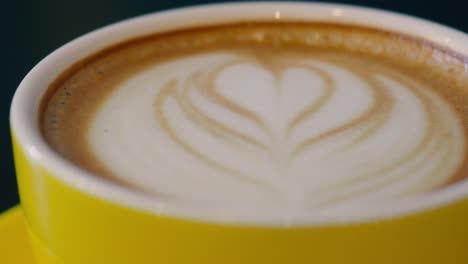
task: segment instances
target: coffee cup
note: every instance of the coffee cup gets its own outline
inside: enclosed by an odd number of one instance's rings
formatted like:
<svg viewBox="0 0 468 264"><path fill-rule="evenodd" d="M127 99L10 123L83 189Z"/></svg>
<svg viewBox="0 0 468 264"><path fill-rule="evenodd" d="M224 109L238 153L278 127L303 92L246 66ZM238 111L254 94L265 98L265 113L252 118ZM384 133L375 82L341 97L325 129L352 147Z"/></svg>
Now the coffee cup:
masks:
<svg viewBox="0 0 468 264"><path fill-rule="evenodd" d="M416 18L379 10L335 4L270 2L207 5L161 12L123 21L92 32L68 43L45 58L24 78L14 97L11 110L11 126L21 203L38 263L289 263L460 263L468 260L468 226L467 138L468 132L468 36L462 32Z"/></svg>

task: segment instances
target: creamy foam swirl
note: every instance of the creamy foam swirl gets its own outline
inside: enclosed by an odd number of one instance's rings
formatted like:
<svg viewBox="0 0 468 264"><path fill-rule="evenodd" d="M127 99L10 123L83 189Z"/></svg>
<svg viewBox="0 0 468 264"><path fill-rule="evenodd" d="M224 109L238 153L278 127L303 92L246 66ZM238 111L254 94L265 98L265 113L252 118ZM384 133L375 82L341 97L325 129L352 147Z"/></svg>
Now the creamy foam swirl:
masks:
<svg viewBox="0 0 468 264"><path fill-rule="evenodd" d="M464 136L460 122L451 107L439 96L416 81L379 67L362 69L359 65L345 59L331 58L326 61L322 58L287 55L277 55L272 58L232 52L212 52L184 57L148 68L121 84L101 106L90 126L88 141L96 158L109 169L116 178L167 202L167 206L175 205L190 208L210 208L202 215L219 210L226 210L235 215L280 215L297 218L321 214L341 214L355 207L375 207L431 191L448 182L464 159Z"/></svg>

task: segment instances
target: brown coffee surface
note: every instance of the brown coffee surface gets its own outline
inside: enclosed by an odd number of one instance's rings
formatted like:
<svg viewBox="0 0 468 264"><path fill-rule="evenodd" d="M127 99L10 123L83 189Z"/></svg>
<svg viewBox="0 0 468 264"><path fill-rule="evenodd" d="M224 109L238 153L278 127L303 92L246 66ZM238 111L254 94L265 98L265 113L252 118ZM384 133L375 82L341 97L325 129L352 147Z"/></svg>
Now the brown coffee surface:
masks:
<svg viewBox="0 0 468 264"><path fill-rule="evenodd" d="M413 88L417 95L420 86L441 97L453 110L460 122L464 136L468 139L468 58L464 55L422 39L394 32L353 25L292 22L255 22L221 25L159 33L124 42L96 53L70 67L51 84L43 101L39 118L43 136L49 145L61 155L82 168L95 174L145 192L150 192L129 180L116 176L112 168L102 162L94 153L88 139L91 122L100 108L120 85L137 75L157 65L168 63L184 57L197 56L212 52L225 52L254 60L258 65L262 65L274 74L281 74L292 59L309 58L343 67L369 83L379 84L373 76L377 71ZM394 106L392 96L376 92L379 101L369 113L347 124L303 141L290 151L291 158L323 138L329 138L339 134L365 119L384 120L386 111ZM238 173L230 167L208 157L198 149L185 142L172 131L162 108L164 98L159 104L156 99L155 114L170 138L193 157L224 173ZM203 121L213 134L225 134L234 139L234 144L241 142L269 152L269 146L264 142L200 114L185 104L188 113L193 113L192 119ZM220 97L208 87L213 86L214 80L199 77L200 86L207 87L204 92L225 108L229 109L261 127L265 124L256 114ZM446 186L466 178L468 170L468 160L466 156L452 175L435 189ZM305 118L321 106L319 101L296 116L289 124L287 129L292 130ZM384 125L375 121L360 137L362 141ZM163 98L171 93L169 82L159 95ZM327 79L327 73L321 73L320 69L310 68L316 73ZM468 146L465 140L463 149L468 150ZM162 191L159 195L163 197L167 194ZM324 94L323 102L329 99ZM402 131L409 128L401 127Z"/></svg>

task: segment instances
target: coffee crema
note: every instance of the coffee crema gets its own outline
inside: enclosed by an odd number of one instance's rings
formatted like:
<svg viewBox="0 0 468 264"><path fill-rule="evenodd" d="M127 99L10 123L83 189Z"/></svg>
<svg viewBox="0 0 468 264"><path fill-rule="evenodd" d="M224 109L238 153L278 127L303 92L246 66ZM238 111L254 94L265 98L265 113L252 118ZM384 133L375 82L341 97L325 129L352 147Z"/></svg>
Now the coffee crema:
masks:
<svg viewBox="0 0 468 264"><path fill-rule="evenodd" d="M128 41L97 53L71 67L52 84L43 102L40 118L43 135L50 146L70 161L94 174L158 199L167 208L182 208L186 214L217 215L252 218L305 219L322 215L340 216L354 210L377 208L430 194L466 178L468 169L467 149L468 119L468 59L460 54L420 39L392 32L352 25L292 22L281 21L240 23L167 32Z"/></svg>

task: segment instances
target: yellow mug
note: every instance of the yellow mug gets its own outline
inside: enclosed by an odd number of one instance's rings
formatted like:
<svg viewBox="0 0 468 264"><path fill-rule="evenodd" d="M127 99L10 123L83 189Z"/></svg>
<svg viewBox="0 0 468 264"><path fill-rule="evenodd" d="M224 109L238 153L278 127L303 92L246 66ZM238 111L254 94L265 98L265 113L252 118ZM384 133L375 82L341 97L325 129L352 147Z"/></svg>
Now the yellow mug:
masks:
<svg viewBox="0 0 468 264"><path fill-rule="evenodd" d="M151 200L124 188L95 178L70 164L50 149L41 137L38 127L38 112L40 101L49 85L62 71L77 61L116 42L152 33L181 28L243 20L257 20L288 19L348 23L372 26L428 39L468 56L468 35L433 23L402 15L370 9L339 5L314 3L272 3L221 4L186 8L138 17L100 29L71 42L54 52L38 64L25 78L15 94L11 110L11 124L15 158L21 200L36 258L39 264L161 263L168 264L195 263L211 264L248 263L262 264L307 263L334 264L350 263L363 264L442 264L468 263L468 184L466 180L416 204L405 205L398 208L389 208L386 217L339 223L314 223L295 226L253 225L184 219L158 212L151 205Z"/></svg>

